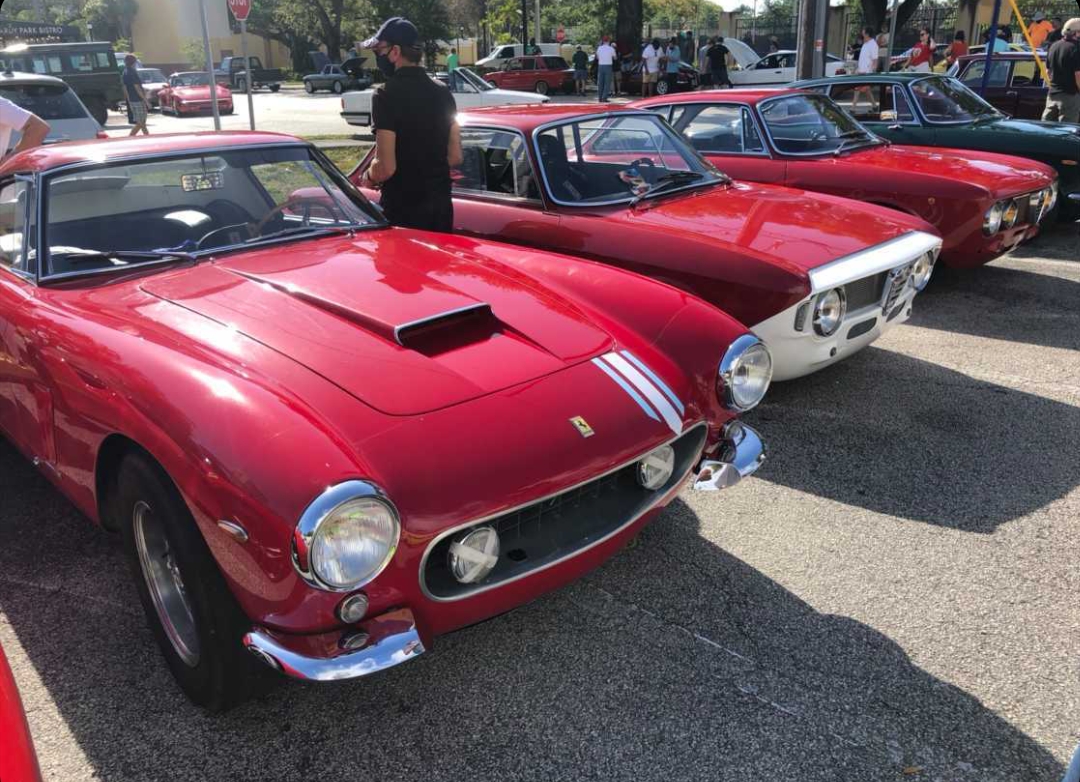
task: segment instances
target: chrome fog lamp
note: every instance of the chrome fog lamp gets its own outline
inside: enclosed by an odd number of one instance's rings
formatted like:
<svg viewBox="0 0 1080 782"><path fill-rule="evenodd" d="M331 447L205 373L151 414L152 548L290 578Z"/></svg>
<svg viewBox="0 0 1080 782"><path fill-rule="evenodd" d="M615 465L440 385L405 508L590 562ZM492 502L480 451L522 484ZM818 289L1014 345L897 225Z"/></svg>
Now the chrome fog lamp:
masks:
<svg viewBox="0 0 1080 782"><path fill-rule="evenodd" d="M388 565L396 550L400 534L400 521L396 510L374 485L361 481L348 481L328 489L307 507L294 533L292 551L293 564L300 576L311 586L330 591L351 591L372 580Z"/></svg>
<svg viewBox="0 0 1080 782"><path fill-rule="evenodd" d="M983 232L987 235L992 235L996 233L1000 230L1002 218L1004 211L1004 206L1000 201L991 206L984 215Z"/></svg>
<svg viewBox="0 0 1080 782"><path fill-rule="evenodd" d="M457 581L464 584L472 584L480 581L492 571L498 562L500 544L498 534L495 529L489 526L482 526L465 532L457 537L451 544L448 557L448 563L452 574Z"/></svg>
<svg viewBox="0 0 1080 782"><path fill-rule="evenodd" d="M1016 224L1019 214L1019 204L1017 198L1009 201L1003 212L1002 220L1002 224L1006 229L1010 229Z"/></svg>
<svg viewBox="0 0 1080 782"><path fill-rule="evenodd" d="M753 335L745 334L734 341L726 352L720 364L717 382L719 399L729 409L744 412L756 406L764 397L772 378L772 362L771 355L767 347Z"/></svg>
<svg viewBox="0 0 1080 782"><path fill-rule="evenodd" d="M834 335L842 323L846 310L846 298L843 288L834 288L818 296L814 306L813 319L814 330L818 335L827 337Z"/></svg>
<svg viewBox="0 0 1080 782"><path fill-rule="evenodd" d="M675 450L669 445L662 445L645 456L637 465L637 481L644 488L655 491L665 485L673 474L675 465Z"/></svg>
<svg viewBox="0 0 1080 782"><path fill-rule="evenodd" d="M928 253L919 257L913 265L911 277L913 285L917 291L922 291L928 283L931 277L934 265L934 261L932 255Z"/></svg>

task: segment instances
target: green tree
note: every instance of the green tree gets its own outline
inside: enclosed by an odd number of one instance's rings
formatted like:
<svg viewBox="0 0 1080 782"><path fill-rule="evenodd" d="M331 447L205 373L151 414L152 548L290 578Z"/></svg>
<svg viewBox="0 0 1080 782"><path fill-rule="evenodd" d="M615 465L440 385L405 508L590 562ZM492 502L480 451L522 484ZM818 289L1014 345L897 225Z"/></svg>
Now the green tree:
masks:
<svg viewBox="0 0 1080 782"><path fill-rule="evenodd" d="M137 0L87 0L82 8L81 17L83 21L93 25L95 38L102 40L115 40L119 38L132 39L132 23L138 11Z"/></svg>
<svg viewBox="0 0 1080 782"><path fill-rule="evenodd" d="M183 56L192 70L205 70L206 66L205 49L203 41L199 39L190 38L184 39L181 43L181 52Z"/></svg>

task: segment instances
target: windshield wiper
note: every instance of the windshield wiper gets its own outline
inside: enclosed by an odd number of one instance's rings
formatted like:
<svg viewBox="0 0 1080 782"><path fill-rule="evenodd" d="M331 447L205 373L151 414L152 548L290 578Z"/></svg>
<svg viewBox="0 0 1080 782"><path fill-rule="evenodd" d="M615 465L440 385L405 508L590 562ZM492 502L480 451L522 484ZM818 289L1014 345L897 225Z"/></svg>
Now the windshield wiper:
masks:
<svg viewBox="0 0 1080 782"><path fill-rule="evenodd" d="M298 226L287 228L271 233L251 238L245 241L245 244L249 244L256 243L270 239L285 237L290 235L306 233L329 234L352 234L362 225L357 224L347 226Z"/></svg>
<svg viewBox="0 0 1080 782"><path fill-rule="evenodd" d="M630 202L630 206L634 206L644 199L650 196L669 188L682 184L698 181L705 178L705 174L696 172L686 171L676 171L658 177L654 183L644 192L634 197Z"/></svg>
<svg viewBox="0 0 1080 782"><path fill-rule="evenodd" d="M875 139L870 135L862 131L850 131L841 135L840 137L849 136L849 138L845 138L833 151L833 155L837 156L846 149L866 143L874 143ZM854 134L859 134L860 138L850 138Z"/></svg>
<svg viewBox="0 0 1080 782"><path fill-rule="evenodd" d="M82 252L63 252L53 253L54 256L62 256L67 264L76 265L103 260L137 260L148 261L174 259L192 262L197 262L198 258L195 254L181 251L147 251L108 250L104 251Z"/></svg>

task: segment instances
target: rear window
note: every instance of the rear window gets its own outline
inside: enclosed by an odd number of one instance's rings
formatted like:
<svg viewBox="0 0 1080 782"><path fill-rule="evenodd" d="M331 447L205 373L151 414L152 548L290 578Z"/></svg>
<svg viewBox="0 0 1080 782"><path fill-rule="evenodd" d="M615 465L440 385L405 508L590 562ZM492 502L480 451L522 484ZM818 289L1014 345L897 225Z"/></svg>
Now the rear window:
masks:
<svg viewBox="0 0 1080 782"><path fill-rule="evenodd" d="M73 92L65 85L4 85L0 90L0 96L35 114L46 121L87 118L88 114Z"/></svg>
<svg viewBox="0 0 1080 782"><path fill-rule="evenodd" d="M564 58L555 56L545 56L543 59L548 69L558 69L556 70L568 69L569 66Z"/></svg>

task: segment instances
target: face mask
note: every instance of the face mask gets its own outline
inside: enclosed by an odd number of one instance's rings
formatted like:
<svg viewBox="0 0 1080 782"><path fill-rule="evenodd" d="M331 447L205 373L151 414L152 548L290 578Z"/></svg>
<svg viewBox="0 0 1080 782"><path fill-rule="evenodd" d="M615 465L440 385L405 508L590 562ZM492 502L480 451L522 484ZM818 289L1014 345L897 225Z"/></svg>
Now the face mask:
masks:
<svg viewBox="0 0 1080 782"><path fill-rule="evenodd" d="M387 78L394 74L396 67L387 54L376 54L376 64L379 69Z"/></svg>

